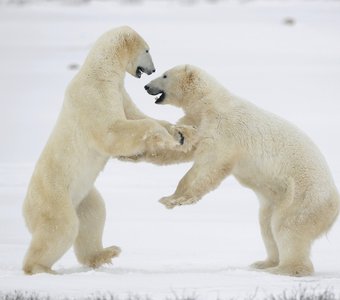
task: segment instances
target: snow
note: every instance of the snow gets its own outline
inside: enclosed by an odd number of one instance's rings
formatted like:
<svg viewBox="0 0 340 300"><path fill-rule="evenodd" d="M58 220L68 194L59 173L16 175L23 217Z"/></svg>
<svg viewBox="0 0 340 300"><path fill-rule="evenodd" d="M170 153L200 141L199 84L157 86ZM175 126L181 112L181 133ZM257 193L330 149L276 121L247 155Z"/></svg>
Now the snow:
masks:
<svg viewBox="0 0 340 300"><path fill-rule="evenodd" d="M26 290L49 294L55 297L66 296L82 297L98 291L103 292L110 291L119 296L134 294L146 295L158 299L173 295L190 295L194 293L201 299L261 297L302 286L319 289L330 288L340 295L340 221L338 220L330 232L315 243L312 256L316 272L314 276L302 278L276 276L252 270L247 265L266 256L260 234L257 216L258 204L255 195L230 178L196 205L167 210L156 201L163 196L171 194L190 164L161 167L145 164L132 164L111 160L98 179L97 186L106 201L107 219L104 235L104 245L119 245L123 251L113 264L94 270L81 267L71 250L53 267L62 275L46 275L24 276L21 270L21 263L30 239L22 218L21 206L34 165L54 124L61 106L65 87L76 72L68 67L72 64L81 64L94 40L103 32L113 27L125 24L132 26L148 41L157 70L156 75L137 80L128 75L126 81L128 91L139 107L153 117L175 121L183 114L176 108L155 105L153 98L146 94L142 87L150 80L176 64L185 63L196 64L211 73L231 91L293 122L305 131L317 144L325 156L336 181L340 183L340 38L340 3L329 1L288 2L270 1L200 3L196 5L181 5L175 1L148 1L137 5L125 5L121 3L97 2L79 6L50 3L20 6L0 6L0 141L0 291ZM286 17L292 17L297 23L289 26L283 23Z"/></svg>

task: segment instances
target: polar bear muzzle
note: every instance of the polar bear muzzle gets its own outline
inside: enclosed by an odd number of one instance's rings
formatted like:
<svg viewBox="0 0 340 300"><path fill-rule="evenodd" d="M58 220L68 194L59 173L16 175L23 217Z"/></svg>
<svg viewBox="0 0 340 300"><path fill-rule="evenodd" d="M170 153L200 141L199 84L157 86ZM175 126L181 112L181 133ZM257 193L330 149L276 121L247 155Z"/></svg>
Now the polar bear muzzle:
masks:
<svg viewBox="0 0 340 300"><path fill-rule="evenodd" d="M136 70L136 77L141 78L142 73L147 73L145 74L150 75L156 71L155 69L151 70L148 69L140 66L138 66Z"/></svg>
<svg viewBox="0 0 340 300"><path fill-rule="evenodd" d="M164 100L166 96L166 95L165 91L161 90L157 88L151 87L148 85L147 85L144 87L148 94L153 95L160 95L156 97L156 99L155 103L158 104L162 103Z"/></svg>

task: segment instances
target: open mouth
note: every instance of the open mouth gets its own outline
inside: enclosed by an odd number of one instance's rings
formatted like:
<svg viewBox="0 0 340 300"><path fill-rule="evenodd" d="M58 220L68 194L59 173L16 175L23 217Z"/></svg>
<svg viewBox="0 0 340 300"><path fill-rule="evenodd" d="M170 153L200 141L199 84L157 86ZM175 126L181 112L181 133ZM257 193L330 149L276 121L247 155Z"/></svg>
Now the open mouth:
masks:
<svg viewBox="0 0 340 300"><path fill-rule="evenodd" d="M156 104L160 104L165 99L166 93L163 91L159 91L161 92L157 94L159 95L155 98L156 101L155 102Z"/></svg>
<svg viewBox="0 0 340 300"><path fill-rule="evenodd" d="M137 78L141 78L142 73L145 73L145 69L144 68L139 66L138 68L137 66L136 72L136 76Z"/></svg>

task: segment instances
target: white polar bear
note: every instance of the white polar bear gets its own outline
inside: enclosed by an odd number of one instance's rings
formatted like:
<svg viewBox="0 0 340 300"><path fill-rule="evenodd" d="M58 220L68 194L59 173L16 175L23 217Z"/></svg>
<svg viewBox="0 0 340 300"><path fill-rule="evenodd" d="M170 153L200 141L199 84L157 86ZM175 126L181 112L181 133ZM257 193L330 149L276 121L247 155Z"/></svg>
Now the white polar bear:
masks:
<svg viewBox="0 0 340 300"><path fill-rule="evenodd" d="M56 125L37 163L29 185L23 211L27 226L32 235L32 240L24 261L23 270L28 274L43 272L53 273L51 266L73 245L79 263L95 268L110 261L121 252L117 246L103 248L102 236L105 219L105 208L103 200L94 186L94 181L110 157L135 155L162 147L173 148L180 144L174 138L176 130L167 122L150 119L139 111L133 103L124 88L125 71L139 78L143 72L150 74L155 71L148 45L135 31L128 27L120 27L104 34L96 42L79 72L68 86L63 106ZM165 127L173 134L169 134Z"/></svg>
<svg viewBox="0 0 340 300"><path fill-rule="evenodd" d="M194 160L193 166L181 180L174 194L159 200L170 209L175 206L195 203L207 193L217 187L223 179L232 174L244 185L252 189L260 200L260 226L268 256L266 260L257 262L252 266L277 274L300 276L313 274L313 266L310 257L311 242L331 228L339 212L339 195L327 165L322 155L310 139L298 129L286 121L253 105L231 94L215 80L203 71L195 67L187 65L176 67L164 73L164 75L150 82L145 88L151 96L160 94L155 103L170 104L183 108L185 116L177 123L196 126L198 131L198 143L192 151L185 153L170 150L166 151L147 152L134 158L160 164Z"/></svg>

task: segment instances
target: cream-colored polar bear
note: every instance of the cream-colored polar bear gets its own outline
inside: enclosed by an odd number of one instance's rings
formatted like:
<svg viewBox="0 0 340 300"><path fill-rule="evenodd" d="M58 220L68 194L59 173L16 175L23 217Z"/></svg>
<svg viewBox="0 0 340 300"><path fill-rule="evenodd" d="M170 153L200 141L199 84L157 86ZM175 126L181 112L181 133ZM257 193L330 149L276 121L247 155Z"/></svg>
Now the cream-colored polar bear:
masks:
<svg viewBox="0 0 340 300"><path fill-rule="evenodd" d="M147 152L143 155L134 157L135 160L144 160L159 164L167 164L176 162L194 160L193 166L181 180L174 194L159 200L170 209L178 205L193 204L202 198L205 194L214 189L230 174L234 175L240 183L252 189L260 200L260 222L262 235L268 255L267 260L256 262L253 266L273 273L300 276L313 274L313 267L310 257L310 250L313 241L330 228L339 212L339 195L327 165L321 153L307 136L288 122L230 93L215 80L203 71L193 66L186 65L176 67L164 73L164 75L150 82L145 88L151 96L160 94L155 103L170 104L183 108L185 116L177 123L196 126L198 131L198 143L192 151L185 153L170 150L164 151Z"/></svg>
<svg viewBox="0 0 340 300"><path fill-rule="evenodd" d="M43 272L53 272L50 267L73 245L79 263L95 268L110 261L121 252L119 248L115 246L103 248L102 236L105 219L105 208L103 200L94 186L94 181L110 157L135 155L147 151L152 151L160 147L174 148L180 144L174 138L176 130L168 122L152 120L140 112L133 103L124 88L125 71L139 78L142 72L150 74L155 71L147 43L134 31L127 27L121 27L103 34L94 45L81 69L69 85L66 91L64 103L56 125L37 163L29 185L24 205L24 215L28 228L32 235L32 240L25 258L23 269L28 274ZM174 135L169 134L165 127Z"/></svg>

